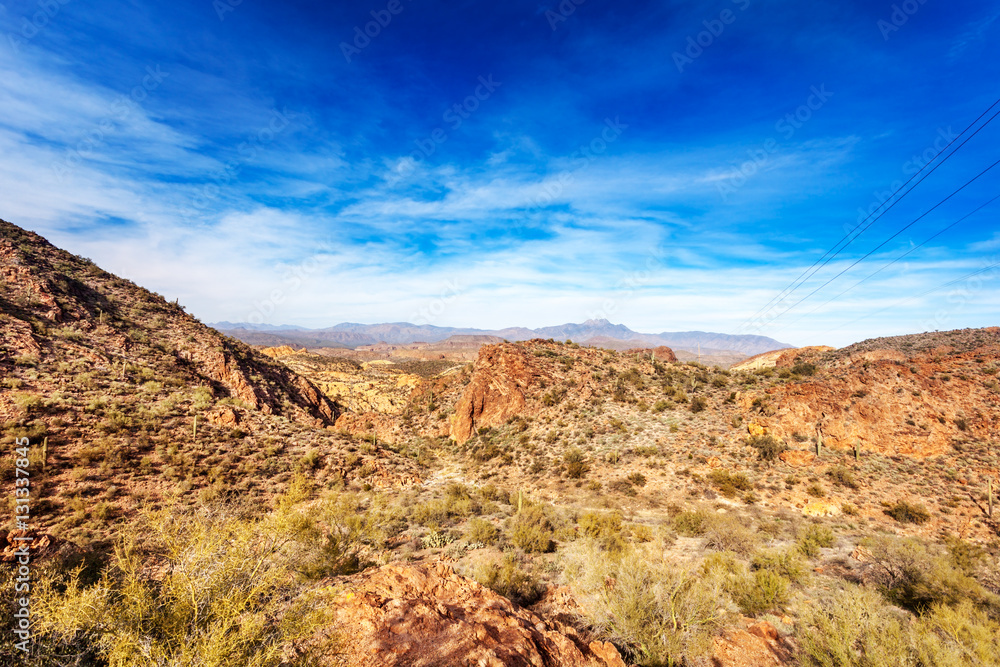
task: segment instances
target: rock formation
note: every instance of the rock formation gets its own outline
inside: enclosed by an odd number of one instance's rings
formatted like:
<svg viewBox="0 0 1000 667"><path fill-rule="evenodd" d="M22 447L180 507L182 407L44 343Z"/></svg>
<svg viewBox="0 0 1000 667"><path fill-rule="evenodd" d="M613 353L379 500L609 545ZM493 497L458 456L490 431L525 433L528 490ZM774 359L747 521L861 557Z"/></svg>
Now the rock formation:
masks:
<svg viewBox="0 0 1000 667"><path fill-rule="evenodd" d="M451 667L470 666L511 667L626 667L614 645L599 641L590 641L570 626L555 620L547 620L466 578L459 576L443 563L429 565L393 565L362 573L335 605L334 632L345 638L351 649L345 667Z"/></svg>

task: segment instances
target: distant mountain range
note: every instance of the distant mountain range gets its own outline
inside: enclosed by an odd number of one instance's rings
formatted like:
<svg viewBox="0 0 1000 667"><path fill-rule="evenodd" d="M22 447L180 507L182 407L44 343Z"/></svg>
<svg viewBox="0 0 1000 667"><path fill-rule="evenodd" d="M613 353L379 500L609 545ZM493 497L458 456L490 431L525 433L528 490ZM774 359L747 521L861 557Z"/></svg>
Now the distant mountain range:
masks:
<svg viewBox="0 0 1000 667"><path fill-rule="evenodd" d="M221 322L209 325L248 344L354 348L381 343L403 345L418 342L434 343L459 335L493 336L511 341L521 341L535 338L571 340L584 345L622 349L641 347L667 346L678 350L707 354L734 353L749 356L794 346L763 336L749 335L732 335L697 331L648 334L638 333L621 324L613 324L604 319L534 329L514 327L497 330L445 327L404 323L367 324L343 323L325 329L308 329L285 325L264 325L243 323Z"/></svg>

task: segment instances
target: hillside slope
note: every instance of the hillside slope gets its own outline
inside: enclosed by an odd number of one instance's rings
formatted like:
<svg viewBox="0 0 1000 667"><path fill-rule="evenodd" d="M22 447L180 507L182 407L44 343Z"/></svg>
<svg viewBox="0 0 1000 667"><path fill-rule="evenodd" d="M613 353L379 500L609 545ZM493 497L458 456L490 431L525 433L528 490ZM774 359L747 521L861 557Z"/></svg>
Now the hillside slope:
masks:
<svg viewBox="0 0 1000 667"><path fill-rule="evenodd" d="M344 462L351 439L330 429L343 410L307 379L240 342L201 324L177 305L51 245L43 238L0 220L0 432L5 445L27 436L32 444L33 487L39 500L33 520L40 530L80 542L113 534L116 520L128 518L141 504L176 495L192 502L250 493L267 495L282 488L296 470L311 470L317 479L350 477L368 461L381 457L377 450ZM390 452L368 468L369 474L389 476ZM12 457L2 457L0 479L13 478Z"/></svg>

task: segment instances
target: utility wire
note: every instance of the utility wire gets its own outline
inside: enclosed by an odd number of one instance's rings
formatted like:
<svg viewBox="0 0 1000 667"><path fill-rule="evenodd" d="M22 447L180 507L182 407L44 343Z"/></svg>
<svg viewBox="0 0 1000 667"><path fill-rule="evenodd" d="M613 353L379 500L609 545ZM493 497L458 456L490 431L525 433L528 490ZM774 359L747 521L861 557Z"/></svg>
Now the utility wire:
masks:
<svg viewBox="0 0 1000 667"><path fill-rule="evenodd" d="M996 262L980 269L943 284L919 294L899 301L889 306L873 312L828 330L826 333L838 330L844 327L897 307L903 304L940 290L946 288L975 276L1000 267L1000 262Z"/></svg>
<svg viewBox="0 0 1000 667"><path fill-rule="evenodd" d="M948 231L1000 198L999 194L972 211L926 239L919 244L912 247L902 254L891 260L875 271L822 304L802 315L797 319L774 332L775 333L786 330L806 317L814 313L840 298L860 285L866 282L884 270L908 256L934 239Z"/></svg>
<svg viewBox="0 0 1000 667"><path fill-rule="evenodd" d="M814 274L825 266L849 245L866 231L886 213L962 147L970 139L987 125L997 114L992 117L963 142L951 153L943 159L911 188L907 190L894 202L852 238L851 235L861 227L884 206L898 194L987 114L1000 102L1000 97L981 114L919 170L843 237L829 250L773 298L738 327L738 331L742 331L757 317L766 313L771 306L793 292Z"/></svg>
<svg viewBox="0 0 1000 667"><path fill-rule="evenodd" d="M841 271L791 306L778 316L779 318L821 290L855 266L863 261L925 217L998 165L1000 165L1000 160L997 160L974 177L912 221L901 228L894 234L860 258Z"/></svg>

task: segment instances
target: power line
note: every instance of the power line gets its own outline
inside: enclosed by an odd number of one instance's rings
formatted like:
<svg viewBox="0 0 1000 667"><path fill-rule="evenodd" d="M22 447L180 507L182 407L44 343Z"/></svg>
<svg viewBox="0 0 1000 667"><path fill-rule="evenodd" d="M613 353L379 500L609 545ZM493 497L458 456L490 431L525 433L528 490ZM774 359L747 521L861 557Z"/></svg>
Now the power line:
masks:
<svg viewBox="0 0 1000 667"><path fill-rule="evenodd" d="M894 234L857 260L795 303L778 316L778 318L787 313L834 281L852 268L866 259L932 212L998 165L1000 165L1000 160L997 160L974 177L929 209L909 223L903 226Z"/></svg>
<svg viewBox="0 0 1000 667"><path fill-rule="evenodd" d="M943 284L919 294L899 301L885 308L875 311L826 331L828 333L838 330L844 327L897 307L902 304L922 297L948 287L996 268L1000 267L1000 262L996 262L980 269Z"/></svg>
<svg viewBox="0 0 1000 667"><path fill-rule="evenodd" d="M816 312L869 280L886 269L914 252L939 236L943 234L999 199L1000 195L997 195L972 211L934 234L923 241L885 264L878 269L832 298L779 329L775 333L786 330L809 315Z"/></svg>
<svg viewBox="0 0 1000 667"><path fill-rule="evenodd" d="M966 143L995 118L996 114L988 120L952 152L944 158L911 188L907 190L894 202L852 238L851 235L860 228L887 203L908 185L1000 102L1000 97L943 148L885 200L827 251L788 286L747 319L736 331L741 331L757 317L767 312L771 306L793 292L818 271L824 267L866 231L886 213L960 149ZM832 251L833 255L826 259ZM843 246L838 248L846 240Z"/></svg>

